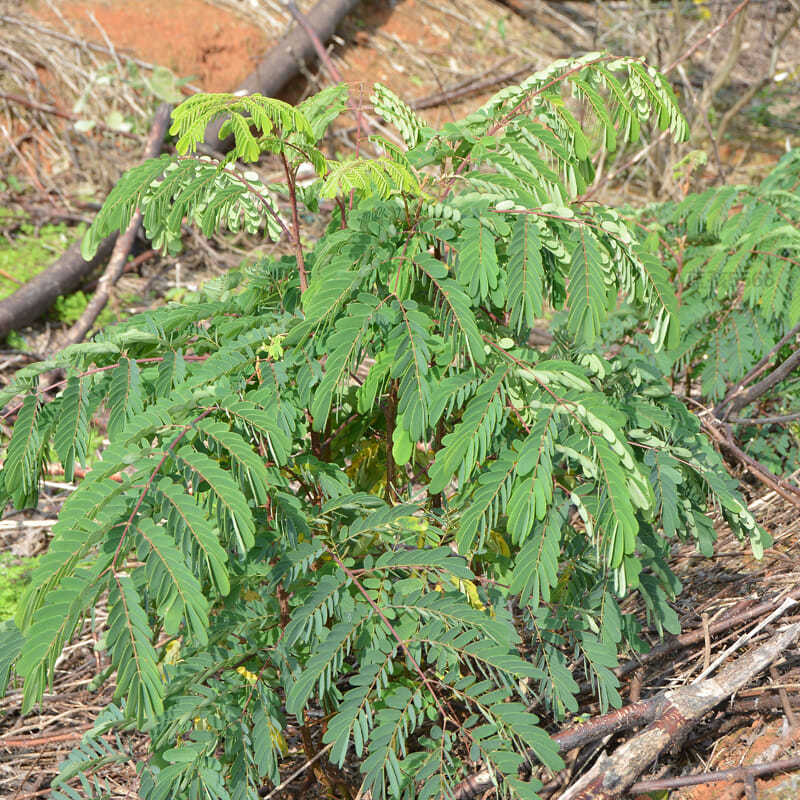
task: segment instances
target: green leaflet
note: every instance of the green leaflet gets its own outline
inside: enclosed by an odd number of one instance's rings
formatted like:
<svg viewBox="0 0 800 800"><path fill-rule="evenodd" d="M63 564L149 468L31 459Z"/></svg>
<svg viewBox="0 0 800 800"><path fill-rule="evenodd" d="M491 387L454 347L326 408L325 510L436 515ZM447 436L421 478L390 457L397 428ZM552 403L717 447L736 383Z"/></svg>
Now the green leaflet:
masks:
<svg viewBox="0 0 800 800"><path fill-rule="evenodd" d="M320 695L327 691L336 676L343 666L345 656L353 644L353 639L370 609L364 604L360 604L350 620L334 626L306 665L304 670L292 684L287 696L286 705L287 713L299 717L312 692L317 691Z"/></svg>
<svg viewBox="0 0 800 800"><path fill-rule="evenodd" d="M40 408L36 395L30 394L25 398L19 412L8 448L2 474L5 490L11 497L17 509L36 504L40 466L39 461L40 438L41 434L37 422Z"/></svg>
<svg viewBox="0 0 800 800"><path fill-rule="evenodd" d="M356 368L363 351L369 343L373 333L370 324L381 305L378 299L362 293L357 300L348 304L346 316L340 317L336 324L334 333L327 338L328 356L325 367L325 374L316 391L310 408L316 430L323 430L328 418L333 395L349 378L350 372Z"/></svg>
<svg viewBox="0 0 800 800"><path fill-rule="evenodd" d="M232 432L227 424L206 419L198 422L196 427L204 438L207 447L229 462L238 484L242 487L246 486L256 501L263 505L267 500L271 480L263 461L254 451L249 443L237 432Z"/></svg>
<svg viewBox="0 0 800 800"><path fill-rule="evenodd" d="M609 566L615 568L621 565L623 557L633 552L639 527L627 487L623 466L618 458L604 440L596 439L595 444L598 467L598 477L605 493L595 524L603 537Z"/></svg>
<svg viewBox="0 0 800 800"><path fill-rule="evenodd" d="M462 224L464 232L456 245L458 255L456 277L473 298L481 302L487 300L498 285L498 274L499 270L494 238L489 228L477 219L465 219Z"/></svg>
<svg viewBox="0 0 800 800"><path fill-rule="evenodd" d="M441 492L455 473L459 472L459 479L462 483L468 479L476 463L483 461L490 447L494 431L504 417L504 401L503 385L508 373L506 369L498 368L490 380L486 381L466 407L462 421L453 431L444 437L443 444L429 473L430 481L429 492L436 493Z"/></svg>
<svg viewBox="0 0 800 800"><path fill-rule="evenodd" d="M432 402L432 387L428 375L431 352L428 331L431 326L431 320L423 311L419 310L416 303L410 300L405 302L395 299L392 309L398 313L399 321L390 336L398 341L394 363L389 376L399 381L397 411L403 418L411 439L417 441L422 438L428 426L430 406Z"/></svg>
<svg viewBox="0 0 800 800"><path fill-rule="evenodd" d="M523 546L518 555L511 582L511 593L519 594L521 602L529 602L534 609L538 607L540 601L549 602L552 588L556 586L558 578L558 566L562 529L567 519L568 503L563 503L558 507L552 508L546 519L535 527L533 532Z"/></svg>
<svg viewBox="0 0 800 800"><path fill-rule="evenodd" d="M143 197L152 183L162 175L172 159L165 155L158 158L149 160L129 170L113 188L103 206L85 235L81 245L81 256L87 261L93 258L101 241L112 232L127 228L133 215L139 206Z"/></svg>
<svg viewBox="0 0 800 800"><path fill-rule="evenodd" d="M152 720L163 711L164 680L158 669L156 652L151 643L152 632L149 627L147 618L132 580L126 576L118 576L111 582L109 594L108 645L113 663L117 670L117 684L116 697L125 697L129 714L135 717L141 726L145 720Z"/></svg>
<svg viewBox="0 0 800 800"><path fill-rule="evenodd" d="M182 551L189 554L192 562L196 564L197 570L210 576L220 594L227 595L230 590L230 582L226 566L227 554L218 541L218 533L215 526L192 497L170 479L165 477L156 484L156 490L162 497L161 512L166 515L166 524Z"/></svg>
<svg viewBox="0 0 800 800"><path fill-rule="evenodd" d="M64 646L71 638L83 616L94 604L95 599L102 587L96 583L97 571L81 570L63 579L56 590L49 593L47 604L39 608L33 616L31 624L23 632L25 639L21 653L15 664L15 671L25 679L23 709L25 714L40 700L46 688L52 681L54 665Z"/></svg>
<svg viewBox="0 0 800 800"><path fill-rule="evenodd" d="M542 521L553 496L552 461L554 450L554 442L557 432L553 412L547 413L543 409L520 450L516 473L520 477L509 499L507 507L508 519L508 529L515 544L520 544L524 542L536 521Z"/></svg>
<svg viewBox="0 0 800 800"><path fill-rule="evenodd" d="M307 98L297 106L297 109L308 122L315 141L319 141L323 136L331 122L335 120L345 109L348 95L348 89L346 85L340 84L327 87L316 94Z"/></svg>
<svg viewBox="0 0 800 800"><path fill-rule="evenodd" d="M442 262L423 252L415 256L415 264L430 280L438 295L440 312L439 321L440 330L446 333L450 339L459 343L463 342L468 360L474 363L483 364L485 360L484 347L480 332L469 299L459 284L448 276L448 270Z"/></svg>
<svg viewBox="0 0 800 800"><path fill-rule="evenodd" d="M223 402L223 406L232 419L244 424L248 428L264 436L274 459L279 465L283 465L287 460L290 443L289 439L279 425L276 415L270 410L265 410L250 402L244 401L239 401L234 397L229 397Z"/></svg>
<svg viewBox="0 0 800 800"><path fill-rule="evenodd" d="M568 298L569 316L568 323L570 331L583 343L591 344L599 333L601 323L606 318L607 300L606 273L595 236L580 225L578 232L578 242L573 253L569 276L569 294Z"/></svg>
<svg viewBox="0 0 800 800"><path fill-rule="evenodd" d="M197 144L202 141L208 124L222 115L230 117L220 132L220 139L232 132L235 137L235 157L250 161L256 160L260 151L256 140L249 127L253 124L263 134L268 134L277 128L286 133L297 133L306 137L308 141L314 141L315 137L311 126L301 111L283 101L254 94L242 96L221 93L217 94L199 94L186 100L173 111L173 124L169 133L179 136L176 146L179 153L193 152Z"/></svg>
<svg viewBox="0 0 800 800"><path fill-rule="evenodd" d="M8 686L12 668L22 649L24 642L23 636L17 627L13 620L4 620L0 625L0 694L5 695Z"/></svg>
<svg viewBox="0 0 800 800"><path fill-rule="evenodd" d="M144 576L160 617L164 620L164 627L167 633L174 636L179 632L181 624L185 623L187 635L197 640L200 645L207 643L208 614L209 606L198 580L186 565L183 553L177 548L173 540L160 529L151 519L144 518L139 520L136 529L139 541L137 547L140 559L144 560Z"/></svg>
<svg viewBox="0 0 800 800"><path fill-rule="evenodd" d="M415 175L406 167L389 158L367 159L358 158L333 165L320 190L321 197L331 198L355 191L370 196L374 194L384 198L389 196L395 191L416 195L421 194L421 188Z"/></svg>
<svg viewBox="0 0 800 800"><path fill-rule="evenodd" d="M373 94L370 98L375 107L376 112L381 115L385 121L398 129L407 147L412 148L419 144L426 131L430 130L417 116L414 111L393 92L379 83L375 83L373 87Z"/></svg>
<svg viewBox="0 0 800 800"><path fill-rule="evenodd" d="M521 213L514 223L512 237L509 245L508 276L508 305L511 313L510 325L518 331L533 327L536 318L542 316L543 306L543 281L544 275L538 229L527 215Z"/></svg>
<svg viewBox="0 0 800 800"><path fill-rule="evenodd" d="M88 414L88 393L81 380L74 376L69 379L62 398L59 420L54 437L54 446L64 469L65 480L69 482L73 480L75 459L85 466L89 439Z"/></svg>
<svg viewBox="0 0 800 800"><path fill-rule="evenodd" d="M287 644L291 645L300 639L307 641L312 633L320 635L329 617L333 615L340 596L340 591L347 582L346 576L342 573L334 575L323 575L312 593L305 598L303 604L296 610L286 628L284 634Z"/></svg>
<svg viewBox="0 0 800 800"><path fill-rule="evenodd" d="M144 404L140 371L136 362L123 357L113 373L108 396L109 415L108 428L109 438L113 441L118 433L124 428L128 420L143 411Z"/></svg>
<svg viewBox="0 0 800 800"><path fill-rule="evenodd" d="M486 471L479 475L476 482L477 486L465 506L456 537L459 553L467 553L472 547L477 535L482 543L488 531L496 522L499 516L506 508L516 472L518 457L512 450L505 450L500 453L497 458Z"/></svg>
<svg viewBox="0 0 800 800"><path fill-rule="evenodd" d="M230 531L240 553L244 554L253 546L255 530L251 511L243 494L226 471L222 469L209 457L188 447L182 447L176 453L177 460L186 466L188 475L194 486L195 492L202 491L204 486L208 487L208 507L215 513L219 526L225 531Z"/></svg>

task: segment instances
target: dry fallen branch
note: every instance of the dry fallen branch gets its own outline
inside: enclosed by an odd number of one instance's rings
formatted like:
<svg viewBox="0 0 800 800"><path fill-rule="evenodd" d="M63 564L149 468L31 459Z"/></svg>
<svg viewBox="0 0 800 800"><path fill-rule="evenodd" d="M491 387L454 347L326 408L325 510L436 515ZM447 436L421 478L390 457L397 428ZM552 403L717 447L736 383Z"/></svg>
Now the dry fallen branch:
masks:
<svg viewBox="0 0 800 800"><path fill-rule="evenodd" d="M93 259L87 262L82 258L80 241L74 242L54 264L28 281L10 296L0 301L0 337L4 337L12 330L19 329L32 323L46 312L59 296L70 293L79 287L86 277L103 264L110 255L117 237L113 234L102 241Z"/></svg>
<svg viewBox="0 0 800 800"><path fill-rule="evenodd" d="M715 679L708 679L690 686L661 692L653 696L580 725L565 730L553 736L562 753L611 734L645 724L650 726L619 749L611 757L603 755L589 772L563 795L562 800L608 800L622 796L639 775L663 750L679 741L706 712L734 693L757 674L768 667L800 634L800 622L789 627L764 645L730 665ZM495 784L490 770L482 770L459 784L454 791L454 800L470 800L491 788Z"/></svg>
<svg viewBox="0 0 800 800"><path fill-rule="evenodd" d="M795 641L800 633L800 623L795 623L780 632L765 644L735 661L722 671L717 678L711 678L690 686L657 694L660 706L657 716L647 728L617 749L612 755L602 755L591 769L562 795L561 800L612 800L623 796L635 782L637 777L666 749L682 741L703 715L720 702L733 694L756 675L765 669Z"/></svg>
<svg viewBox="0 0 800 800"><path fill-rule="evenodd" d="M746 781L747 779L776 773L793 771L800 768L800 757L786 759L723 770L676 777L636 782L630 788L630 794L634 794L666 790L723 781Z"/></svg>

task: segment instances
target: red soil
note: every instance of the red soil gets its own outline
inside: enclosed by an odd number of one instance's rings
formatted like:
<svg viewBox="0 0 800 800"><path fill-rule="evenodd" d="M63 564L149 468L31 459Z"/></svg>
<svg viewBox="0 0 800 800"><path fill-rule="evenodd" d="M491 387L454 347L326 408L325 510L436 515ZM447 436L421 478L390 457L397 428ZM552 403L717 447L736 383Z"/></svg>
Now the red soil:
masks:
<svg viewBox="0 0 800 800"><path fill-rule="evenodd" d="M141 59L168 67L179 77L189 78L207 91L231 91L251 72L262 54L268 49L270 42L263 31L231 12L200 0L109 0L64 0L57 6L78 35L104 44L102 34L91 18L91 13L116 47ZM46 3L38 3L30 10L50 24L63 27Z"/></svg>

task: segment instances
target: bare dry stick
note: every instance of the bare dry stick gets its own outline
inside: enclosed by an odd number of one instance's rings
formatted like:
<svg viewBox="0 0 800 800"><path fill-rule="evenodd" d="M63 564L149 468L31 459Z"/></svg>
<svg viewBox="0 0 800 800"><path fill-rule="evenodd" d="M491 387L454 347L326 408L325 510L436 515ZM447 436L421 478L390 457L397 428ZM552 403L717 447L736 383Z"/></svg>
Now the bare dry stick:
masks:
<svg viewBox="0 0 800 800"><path fill-rule="evenodd" d="M722 781L744 781L748 776L753 778L778 772L787 772L797 770L800 766L800 757L775 761L762 764L757 764L713 772L709 772L663 779L647 780L634 783L629 790L631 795L650 792L661 791Z"/></svg>
<svg viewBox="0 0 800 800"><path fill-rule="evenodd" d="M307 761L277 786L268 793L263 794L263 800L271 800L272 797L287 787L293 781L302 774L331 749L334 743L330 743L318 752L314 757Z"/></svg>
<svg viewBox="0 0 800 800"><path fill-rule="evenodd" d="M84 725L75 730L69 732L37 737L30 737L0 738L0 748L7 748L11 749L28 748L36 749L48 744L57 742L68 741L81 738L84 732L90 729L91 725Z"/></svg>
<svg viewBox="0 0 800 800"><path fill-rule="evenodd" d="M734 652L753 638L768 624L783 614L789 608L797 604L796 600L788 596L778 608L761 621L761 622L745 634L738 638L731 646L727 648L697 676L693 683L696 684L700 682L708 676Z"/></svg>
<svg viewBox="0 0 800 800"><path fill-rule="evenodd" d="M61 343L62 347L81 341L86 335L109 300L112 288L124 271L126 261L139 229L142 218L141 210L136 210L127 228L117 239L106 269L98 284L97 289L80 317L65 335ZM156 157L161 149L164 136L168 126L172 107L168 104L163 104L157 109L145 147L144 157L147 159Z"/></svg>

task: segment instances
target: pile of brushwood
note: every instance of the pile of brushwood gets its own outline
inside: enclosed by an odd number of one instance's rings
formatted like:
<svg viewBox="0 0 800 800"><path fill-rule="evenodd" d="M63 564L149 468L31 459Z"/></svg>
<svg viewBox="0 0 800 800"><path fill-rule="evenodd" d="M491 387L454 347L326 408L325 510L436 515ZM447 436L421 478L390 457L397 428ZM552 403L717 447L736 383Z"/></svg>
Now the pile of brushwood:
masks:
<svg viewBox="0 0 800 800"><path fill-rule="evenodd" d="M58 461L68 482L92 466L64 504L47 553L38 562L15 619L0 625L0 691L21 686L25 713L42 701L61 653L99 603L108 610L97 648L117 691L53 783L57 796L104 796L94 771L127 756L107 733L133 729L148 733L151 754L137 765L142 798L249 798L280 783L288 739L299 738L333 794L400 798L465 797L496 784L505 795L536 798L542 767L557 772L563 764L551 724L579 712L580 683L587 680L602 710L622 705L615 669L622 654L644 652L643 627L678 633L673 601L681 587L667 561L675 542L692 541L707 555L714 551L713 509L758 558L769 545L714 446L793 499L800 490L776 474L797 464L796 435L757 458L742 451L734 431L757 431L786 414L796 387L800 309L800 156L790 152L760 186L719 188L678 203L632 210L581 201L594 178L594 155L658 128L683 141L688 130L667 80L639 60L596 53L555 64L498 93L467 118L432 130L395 94L376 84L373 107L397 136L370 136L384 155L333 161L317 147L327 128L346 109L347 89L336 85L294 106L259 95L195 95L172 112L176 151L132 168L117 184L82 242L84 258L139 213L154 248L170 249L187 219L209 236L223 227L289 240L294 255L257 261L208 284L196 297L127 320L20 372L0 399L14 424L0 478L0 497L20 509L36 506L44 471ZM732 692L797 638L795 625L721 675L716 692ZM679 715L688 727L708 708L709 692L664 697L650 719ZM219 118L232 146L221 160L194 154L209 125ZM284 168L285 185L267 185L240 164L273 157ZM88 438L95 418L106 425L108 445L93 462ZM325 235L310 245L300 219L327 213ZM530 330L547 324L553 339L547 350L529 344ZM635 594L645 612L641 618L620 609ZM639 751L622 759L631 770L648 765ZM65 376L54 385L39 385L57 370ZM289 214L275 199L285 192Z"/></svg>

